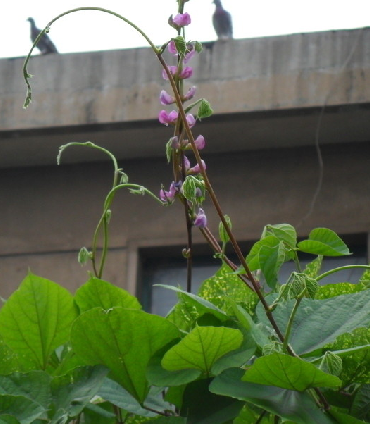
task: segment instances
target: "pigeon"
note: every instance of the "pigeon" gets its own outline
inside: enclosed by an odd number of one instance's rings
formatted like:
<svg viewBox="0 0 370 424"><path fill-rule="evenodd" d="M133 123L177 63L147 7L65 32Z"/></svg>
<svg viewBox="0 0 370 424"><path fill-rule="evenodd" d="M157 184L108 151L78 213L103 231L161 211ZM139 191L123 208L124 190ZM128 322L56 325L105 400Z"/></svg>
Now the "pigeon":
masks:
<svg viewBox="0 0 370 424"><path fill-rule="evenodd" d="M53 53L58 53L57 49L46 33L44 33L38 42L37 47L42 55ZM40 34L41 30L36 27L34 19L30 17L30 18L26 19L30 22L30 36L32 43L36 40L37 36Z"/></svg>
<svg viewBox="0 0 370 424"><path fill-rule="evenodd" d="M233 32L232 19L230 13L225 10L222 5L220 0L214 0L213 2L216 7L215 11L213 15L213 24L214 28L219 40L225 40L233 38Z"/></svg>

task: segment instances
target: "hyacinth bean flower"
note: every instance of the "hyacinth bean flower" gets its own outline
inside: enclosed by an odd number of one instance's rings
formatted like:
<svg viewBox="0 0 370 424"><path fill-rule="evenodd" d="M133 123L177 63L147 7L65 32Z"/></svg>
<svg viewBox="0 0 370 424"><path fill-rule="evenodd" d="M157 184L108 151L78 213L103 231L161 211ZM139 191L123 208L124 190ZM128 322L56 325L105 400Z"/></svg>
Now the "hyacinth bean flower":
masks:
<svg viewBox="0 0 370 424"><path fill-rule="evenodd" d="M190 128L191 128L195 125L196 121L196 120L192 114L187 114L186 116L186 120Z"/></svg>
<svg viewBox="0 0 370 424"><path fill-rule="evenodd" d="M205 228L207 225L207 218L203 209L201 208L199 208L198 213L195 218L194 221L194 225L200 228Z"/></svg>
<svg viewBox="0 0 370 424"><path fill-rule="evenodd" d="M177 56L178 52L174 41L172 39L168 44L168 50L170 54Z"/></svg>
<svg viewBox="0 0 370 424"><path fill-rule="evenodd" d="M181 79L186 79L191 77L193 72L192 68L187 66L183 68L181 72L178 74L178 70L177 66L168 66L168 69L169 71L173 76L178 75L178 77ZM168 80L168 76L164 68L162 71L162 76L164 80Z"/></svg>
<svg viewBox="0 0 370 424"><path fill-rule="evenodd" d="M164 90L163 89L160 93L160 101L162 105L170 105L174 103L175 103L175 98L168 93Z"/></svg>
<svg viewBox="0 0 370 424"><path fill-rule="evenodd" d="M183 97L184 102L185 100L189 100L193 98L195 94L196 90L196 87L194 86L190 87L187 92Z"/></svg>
<svg viewBox="0 0 370 424"><path fill-rule="evenodd" d="M199 174L201 172L200 169L198 162L194 167L188 168L187 173L190 174ZM204 161L202 159L201 161L204 169L206 169L206 165Z"/></svg>
<svg viewBox="0 0 370 424"><path fill-rule="evenodd" d="M191 18L189 14L187 13L183 13L185 14L177 14L174 18L173 16L172 22L179 27L181 27L189 25L191 22Z"/></svg>
<svg viewBox="0 0 370 424"><path fill-rule="evenodd" d="M167 124L173 124L177 121L178 117L178 112L174 110L168 113L167 111L163 110L161 110L159 114L159 122L167 126L169 125Z"/></svg>
<svg viewBox="0 0 370 424"><path fill-rule="evenodd" d="M162 202L164 202L168 204L172 203L174 200L177 190L175 182L172 182L170 186L169 191L166 191L162 188L160 191L159 196Z"/></svg>
<svg viewBox="0 0 370 424"><path fill-rule="evenodd" d="M198 150L202 150L205 146L205 140L203 136L202 135L198 135L198 136L194 141L196 146Z"/></svg>

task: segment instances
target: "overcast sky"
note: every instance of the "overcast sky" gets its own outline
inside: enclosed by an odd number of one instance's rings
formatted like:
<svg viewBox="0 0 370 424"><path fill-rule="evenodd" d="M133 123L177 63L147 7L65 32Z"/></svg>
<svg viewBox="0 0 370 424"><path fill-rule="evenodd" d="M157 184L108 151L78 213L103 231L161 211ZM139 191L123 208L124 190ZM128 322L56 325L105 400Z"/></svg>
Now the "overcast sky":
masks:
<svg viewBox="0 0 370 424"><path fill-rule="evenodd" d="M305 32L365 27L370 25L370 0L312 0L308 1L290 0L223 0L224 8L232 14L235 38L245 38ZM0 57L9 57L26 56L30 47L28 17L33 17L38 27L43 28L50 20L66 10L82 6L98 6L110 9L125 16L144 29L155 44L162 44L174 35L174 31L166 24L170 13L176 14L177 0L107 0L97 1L65 0L61 1L49 0L3 0L0 17ZM94 11L84 11L69 15L56 22L51 28L50 36L61 53L138 47L146 45L144 39L126 24L110 15ZM214 8L212 0L190 0L186 5L186 10L191 14L192 22L187 31L187 38L200 41L210 41L215 39L211 18Z"/></svg>

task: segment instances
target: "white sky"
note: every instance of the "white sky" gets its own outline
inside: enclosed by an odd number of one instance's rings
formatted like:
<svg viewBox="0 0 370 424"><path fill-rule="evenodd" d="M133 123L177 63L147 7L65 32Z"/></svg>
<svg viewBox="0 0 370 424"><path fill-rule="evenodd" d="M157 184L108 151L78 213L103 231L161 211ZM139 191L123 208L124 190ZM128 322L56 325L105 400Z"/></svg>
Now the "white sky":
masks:
<svg viewBox="0 0 370 424"><path fill-rule="evenodd" d="M370 26L370 0L312 0L308 1L288 0L223 0L224 8L232 14L235 38L243 38L337 29L343 29ZM12 57L25 56L31 46L29 38L29 23L25 20L30 16L34 18L38 27L42 28L53 18L69 9L84 6L99 6L119 13L130 19L147 33L154 43L160 45L176 34L167 24L167 20L171 13L176 14L177 0L96 0L92 1L70 0L3 0L0 10L0 57ZM51 28L49 35L61 53L138 47L145 45L145 40L125 23L110 15L94 11L84 11L69 15L56 22ZM210 41L215 39L211 18L214 8L212 0L190 0L186 5L186 10L191 14L192 23L187 30L187 38L199 41Z"/></svg>

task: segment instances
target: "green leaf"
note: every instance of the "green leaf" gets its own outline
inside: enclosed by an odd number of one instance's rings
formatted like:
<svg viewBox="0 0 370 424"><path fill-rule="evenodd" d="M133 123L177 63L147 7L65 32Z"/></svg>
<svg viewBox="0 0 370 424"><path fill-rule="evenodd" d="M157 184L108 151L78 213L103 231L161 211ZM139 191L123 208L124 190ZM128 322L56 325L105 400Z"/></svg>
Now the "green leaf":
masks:
<svg viewBox="0 0 370 424"><path fill-rule="evenodd" d="M324 228L318 228L311 231L308 239L298 243L298 249L306 253L309 253L317 255L330 256L337 256L350 255L349 249L339 236L331 230Z"/></svg>
<svg viewBox="0 0 370 424"><path fill-rule="evenodd" d="M97 393L104 379L108 372L108 368L101 366L85 367L78 368L63 376L59 377L54 377L51 384L53 399L53 412L51 419L51 424L58 424L61 422L66 422L71 417L75 417L82 412L85 407Z"/></svg>
<svg viewBox="0 0 370 424"><path fill-rule="evenodd" d="M104 382L98 390L97 395L116 406L129 412L140 416L151 417L156 416L156 414L143 408L135 398L120 385L116 382L108 378L105 378Z"/></svg>
<svg viewBox="0 0 370 424"><path fill-rule="evenodd" d="M274 225L267 225L265 228L265 234L268 235L272 235L276 237L281 241L282 241L288 246L293 249L296 247L297 241L297 235L296 231L292 225L288 224L276 224Z"/></svg>
<svg viewBox="0 0 370 424"><path fill-rule="evenodd" d="M198 380L188 384L185 389L183 397L183 403L180 414L187 417L187 424L223 424L228 422L237 416L245 403L230 397L220 396L209 391L210 378L204 380Z"/></svg>
<svg viewBox="0 0 370 424"><path fill-rule="evenodd" d="M247 263L251 271L261 269L261 266L259 260L259 253L262 247L267 247L274 248L279 245L280 241L276 236L267 236L260 240L255 243L246 258Z"/></svg>
<svg viewBox="0 0 370 424"><path fill-rule="evenodd" d="M223 327L196 327L176 345L167 351L162 360L162 366L169 371L174 371L184 369L199 369L207 375L209 375L213 364L220 358L227 353L240 347L243 339L241 332L239 330Z"/></svg>
<svg viewBox="0 0 370 424"><path fill-rule="evenodd" d="M148 422L151 422L159 424L187 424L188 422L186 418L182 417L161 417L159 418L148 420Z"/></svg>
<svg viewBox="0 0 370 424"><path fill-rule="evenodd" d="M246 285L238 276L232 273L229 267L224 263L221 268L216 272L214 276L204 281L200 287L198 295L207 300L229 315L233 313L233 305L230 300L240 305L251 314L254 314L255 307L258 302L258 297L255 292L248 287Z"/></svg>
<svg viewBox="0 0 370 424"><path fill-rule="evenodd" d="M20 422L13 416L8 415L0 413L0 424L20 424ZM36 424L36 421L34 421L34 424ZM42 424L41 421L40 423Z"/></svg>
<svg viewBox="0 0 370 424"><path fill-rule="evenodd" d="M179 54L184 55L185 55L186 49L186 44L185 39L181 36L177 36L176 38L172 38L172 39L174 42L177 50Z"/></svg>
<svg viewBox="0 0 370 424"><path fill-rule="evenodd" d="M185 369L174 371L169 371L163 368L161 364L164 355L168 350L171 347L179 341L177 340L157 351L152 357L149 362L146 373L149 384L162 387L177 386L183 385L188 383L198 378L201 374L201 370L193 369Z"/></svg>
<svg viewBox="0 0 370 424"><path fill-rule="evenodd" d="M218 308L212 303L203 298L187 292L181 289L174 286L158 284L155 286L167 288L183 295L183 300L191 306L195 306L199 312L199 314L197 318L202 315L206 313L210 313L214 315L221 320L225 320L229 318L223 311Z"/></svg>
<svg viewBox="0 0 370 424"><path fill-rule="evenodd" d="M92 278L78 289L75 295L75 301L79 308L81 313L93 308L100 307L106 310L118 306L129 309L141 309L141 306L136 297L132 295L123 289L113 285L106 281L96 278Z"/></svg>
<svg viewBox="0 0 370 424"><path fill-rule="evenodd" d="M339 377L342 371L342 360L340 356L328 350L320 360L319 369L326 373L328 373Z"/></svg>
<svg viewBox="0 0 370 424"><path fill-rule="evenodd" d="M15 373L4 376L0 375L0 395L2 396L7 395L23 397L31 401L35 404L41 406L44 410L48 409L51 394L50 389L50 383L51 379L49 375L43 371L34 370L27 373Z"/></svg>
<svg viewBox="0 0 370 424"><path fill-rule="evenodd" d="M116 416L113 411L113 405L107 402L96 404L91 403L86 406L83 412L83 418L85 424L116 424Z"/></svg>
<svg viewBox="0 0 370 424"><path fill-rule="evenodd" d="M256 344L250 334L251 333L246 331L242 334L244 335L243 341L241 345L238 349L231 351L220 358L213 365L211 370L213 375L218 375L227 368L238 367L245 365L252 357L256 350Z"/></svg>
<svg viewBox="0 0 370 424"><path fill-rule="evenodd" d="M266 282L270 288L275 288L278 281L278 273L281 267L285 260L286 254L286 250L283 242L278 242L280 243L273 247L267 246L261 246L258 255L258 261L262 272L265 278Z"/></svg>
<svg viewBox="0 0 370 424"><path fill-rule="evenodd" d="M366 290L361 292L320 300L304 298L301 302L293 322L289 341L295 352L299 355L313 351L332 342L340 335L370 324L370 315L368 312L370 308L370 290ZM273 312L273 316L282 333L285 334L287 325L295 302L294 300L279 304ZM268 327L271 327L264 310L260 303L256 309L258 319Z"/></svg>
<svg viewBox="0 0 370 424"><path fill-rule="evenodd" d="M323 257L324 256L320 255L318 257L306 265L306 266L303 272L309 277L313 278L314 279L317 277L321 269Z"/></svg>
<svg viewBox="0 0 370 424"><path fill-rule="evenodd" d="M365 384L370 383L370 329L366 328L359 328L348 334L342 334L332 344L325 346L337 355L341 357L342 361L342 373L340 374L344 387L350 383L355 382L358 384Z"/></svg>
<svg viewBox="0 0 370 424"><path fill-rule="evenodd" d="M328 413L333 417L334 417L336 421L335 422L339 424L362 424L366 421L362 421L349 415L334 409L335 408L331 408Z"/></svg>
<svg viewBox="0 0 370 424"><path fill-rule="evenodd" d="M234 368L226 370L214 379L209 388L211 392L221 395L227 396L246 401L281 417L287 420L290 420L297 424L335 424L332 420L317 407L312 397L306 392L291 391L274 386L267 386L248 382L240 381L245 371Z"/></svg>
<svg viewBox="0 0 370 424"><path fill-rule="evenodd" d="M4 415L4 421L6 422L13 423L8 416L11 416L18 420L20 424L29 424L33 423L36 419L44 415L46 411L42 406L23 396L0 395L0 420Z"/></svg>
<svg viewBox="0 0 370 424"><path fill-rule="evenodd" d="M0 334L5 342L18 356L19 363L26 369L46 369L49 358L55 348L68 341L71 325L77 314L73 301L72 295L65 289L53 282L29 273L20 286L10 297L0 312Z"/></svg>
<svg viewBox="0 0 370 424"><path fill-rule="evenodd" d="M316 387L337 387L341 386L341 380L333 375L327 374L317 368L313 365L299 358L293 357L289 355L277 353L258 358L250 368L246 372L241 380L271 386L275 386L290 390L303 391L309 388Z"/></svg>
<svg viewBox="0 0 370 424"><path fill-rule="evenodd" d="M351 414L355 416L356 418L364 420L369 422L370 418L370 384L365 384L359 388L354 397L351 410Z"/></svg>
<svg viewBox="0 0 370 424"><path fill-rule="evenodd" d="M1 336L0 337L0 374L3 375L9 374L20 369L17 358L17 356L6 344Z"/></svg>
<svg viewBox="0 0 370 424"><path fill-rule="evenodd" d="M328 284L321 286L319 286L315 296L316 299L325 299L337 296L353 293L359 292L365 290L366 288L358 284L346 283L336 283L332 284Z"/></svg>
<svg viewBox="0 0 370 424"><path fill-rule="evenodd" d="M227 243L230 240L229 237L228 233L227 233L224 225L221 220L221 223L220 221L218 229L219 233L219 236L221 240L223 243ZM232 226L232 225L230 217L228 215L224 215L225 220L231 230Z"/></svg>
<svg viewBox="0 0 370 424"><path fill-rule="evenodd" d="M86 311L77 318L72 328L71 337L72 346L78 355L91 365L99 364L106 365L111 371L110 375L140 402L146 398L148 387L145 373L150 357L159 349L175 338L179 337L179 330L164 318L146 313L140 310L124 309L120 307L115 307L108 310L97 308Z"/></svg>
<svg viewBox="0 0 370 424"><path fill-rule="evenodd" d="M197 178L191 175L187 175L183 183L182 188L182 192L186 199L192 202L194 202L196 198L197 186Z"/></svg>
<svg viewBox="0 0 370 424"><path fill-rule="evenodd" d="M210 117L214 112L210 104L207 100L203 99L202 98L198 109L197 118L200 120L204 118Z"/></svg>

